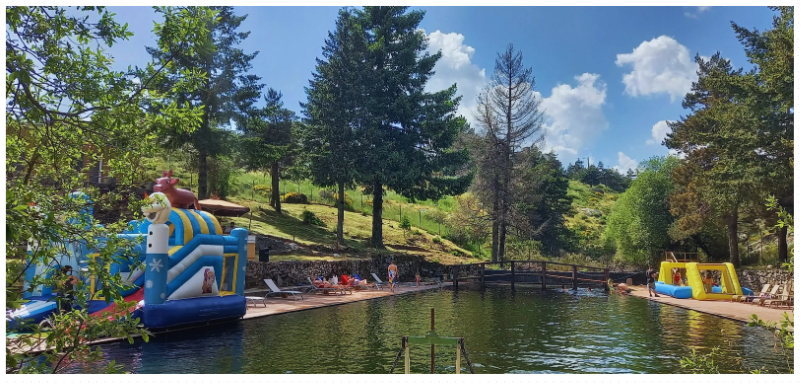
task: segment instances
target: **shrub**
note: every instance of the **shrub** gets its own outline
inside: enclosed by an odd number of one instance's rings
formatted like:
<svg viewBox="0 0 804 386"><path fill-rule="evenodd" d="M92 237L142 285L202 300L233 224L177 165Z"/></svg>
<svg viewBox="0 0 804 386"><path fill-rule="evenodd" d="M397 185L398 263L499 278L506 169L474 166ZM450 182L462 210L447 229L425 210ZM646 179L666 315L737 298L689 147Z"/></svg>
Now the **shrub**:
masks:
<svg viewBox="0 0 804 386"><path fill-rule="evenodd" d="M404 215L403 215L400 222L400 228L406 230L410 230L411 228L411 223L408 217Z"/></svg>
<svg viewBox="0 0 804 386"><path fill-rule="evenodd" d="M253 190L257 193L261 195L266 197L270 197L272 192L272 187L267 185L263 185L262 184L254 186Z"/></svg>
<svg viewBox="0 0 804 386"><path fill-rule="evenodd" d="M336 194L334 191L327 190L325 189L321 189L319 193L320 197L327 200L333 200Z"/></svg>
<svg viewBox="0 0 804 386"><path fill-rule="evenodd" d="M433 243L440 244L441 242L441 238L439 237L434 237L432 240Z"/></svg>
<svg viewBox="0 0 804 386"><path fill-rule="evenodd" d="M411 232L411 234L416 235L421 235L421 232L417 229L413 229Z"/></svg>
<svg viewBox="0 0 804 386"><path fill-rule="evenodd" d="M304 209L302 216L302 219L304 223L310 224L323 227L327 225L321 220L312 212L308 210Z"/></svg>
<svg viewBox="0 0 804 386"><path fill-rule="evenodd" d="M282 201L286 203L308 204L308 200L307 196L301 193L297 192L288 192L288 193L282 196Z"/></svg>

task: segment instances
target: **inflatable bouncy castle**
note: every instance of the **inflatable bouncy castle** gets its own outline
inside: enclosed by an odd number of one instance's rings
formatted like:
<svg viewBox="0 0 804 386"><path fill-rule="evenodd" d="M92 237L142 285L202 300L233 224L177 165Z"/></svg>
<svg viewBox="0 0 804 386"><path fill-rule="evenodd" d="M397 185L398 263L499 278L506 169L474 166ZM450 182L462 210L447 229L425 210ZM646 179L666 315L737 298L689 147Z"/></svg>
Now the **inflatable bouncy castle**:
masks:
<svg viewBox="0 0 804 386"><path fill-rule="evenodd" d="M666 261L661 263L660 270L656 284L656 292L676 298L681 299L693 298L699 300L731 300L734 295L753 295L753 291L740 285L738 276L732 263L671 262ZM707 271L712 272L716 271L720 273L721 282L719 286L712 286L710 290L705 286L703 277ZM684 280L682 285L675 285L673 278L674 272L679 272Z"/></svg>
<svg viewBox="0 0 804 386"><path fill-rule="evenodd" d="M214 216L197 208L197 201L190 204L196 208L185 208L186 201L175 198L173 191L193 193L180 189L169 190L177 182L167 174L161 180L170 186L167 191L154 193L150 198L151 205L143 208L145 218L140 221L132 221L126 233L117 236L134 240L141 238L142 242L126 255L131 257L119 259L109 266L110 273L119 273L133 287L122 294L127 302L137 302L131 311L133 317L139 317L146 328L156 329L215 320L243 317L246 311L244 292L248 234L245 229L233 229L229 235L224 235L220 224ZM94 257L83 244L75 243L67 248L68 253L55 258L57 266L31 265L26 272L26 289L35 275L50 275L61 267L70 265L74 273L94 294L101 291L86 271L86 262ZM10 331L23 319L36 324L58 310L53 288L45 288L41 285L23 295L28 301L21 309L6 313ZM87 310L93 315L114 310L114 304L96 296ZM91 208L84 215L91 215Z"/></svg>

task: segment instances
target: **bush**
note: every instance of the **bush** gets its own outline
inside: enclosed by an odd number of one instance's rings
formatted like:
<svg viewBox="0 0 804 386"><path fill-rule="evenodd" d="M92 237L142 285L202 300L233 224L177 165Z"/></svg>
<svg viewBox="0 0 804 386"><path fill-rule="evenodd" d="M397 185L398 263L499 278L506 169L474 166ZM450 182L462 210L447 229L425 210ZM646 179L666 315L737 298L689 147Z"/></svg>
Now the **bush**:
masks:
<svg viewBox="0 0 804 386"><path fill-rule="evenodd" d="M336 195L337 194L333 191L322 189L319 193L320 197L327 200L334 200L334 198Z"/></svg>
<svg viewBox="0 0 804 386"><path fill-rule="evenodd" d="M270 197L272 192L272 187L267 185L263 185L262 184L254 186L253 190L258 194L266 197Z"/></svg>
<svg viewBox="0 0 804 386"><path fill-rule="evenodd" d="M323 227L327 225L321 220L312 212L308 210L304 209L302 216L302 219L304 223L310 224Z"/></svg>
<svg viewBox="0 0 804 386"><path fill-rule="evenodd" d="M439 237L434 237L432 240L433 243L440 244L441 242L441 238Z"/></svg>
<svg viewBox="0 0 804 386"><path fill-rule="evenodd" d="M309 204L307 196L301 193L297 192L289 192L282 196L281 200L286 203Z"/></svg>
<svg viewBox="0 0 804 386"><path fill-rule="evenodd" d="M411 232L411 234L416 235L421 235L421 232L417 229L413 229Z"/></svg>
<svg viewBox="0 0 804 386"><path fill-rule="evenodd" d="M408 230L412 229L411 228L411 223L408 217L404 215L403 215L399 225L401 229Z"/></svg>

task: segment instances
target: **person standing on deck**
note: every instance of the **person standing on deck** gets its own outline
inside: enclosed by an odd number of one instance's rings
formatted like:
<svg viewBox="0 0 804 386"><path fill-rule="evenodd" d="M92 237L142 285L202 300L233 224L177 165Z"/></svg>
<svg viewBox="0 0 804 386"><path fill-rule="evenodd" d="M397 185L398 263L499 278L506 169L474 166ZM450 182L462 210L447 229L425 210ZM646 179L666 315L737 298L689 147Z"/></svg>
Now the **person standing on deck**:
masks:
<svg viewBox="0 0 804 386"><path fill-rule="evenodd" d="M398 269L394 262L392 260L388 268L388 279L391 292L394 292L394 287L395 283L398 281Z"/></svg>
<svg viewBox="0 0 804 386"><path fill-rule="evenodd" d="M647 280L647 284L649 293L649 297L651 297L655 295L656 297L660 297L656 291L655 278L656 273L652 268L650 265L647 272L646 271Z"/></svg>

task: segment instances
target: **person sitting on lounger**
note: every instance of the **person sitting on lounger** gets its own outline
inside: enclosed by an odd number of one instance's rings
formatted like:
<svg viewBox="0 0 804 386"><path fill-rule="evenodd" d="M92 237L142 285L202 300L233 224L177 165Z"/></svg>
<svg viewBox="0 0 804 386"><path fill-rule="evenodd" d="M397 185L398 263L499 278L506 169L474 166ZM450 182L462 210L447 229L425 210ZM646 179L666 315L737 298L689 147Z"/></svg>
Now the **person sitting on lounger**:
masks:
<svg viewBox="0 0 804 386"><path fill-rule="evenodd" d="M353 286L362 285L368 285L368 281L360 278L362 277L358 276L360 275L354 274L352 278L351 277L352 281L351 283Z"/></svg>
<svg viewBox="0 0 804 386"><path fill-rule="evenodd" d="M328 288L332 287L332 284L328 281L323 278L324 277L319 276L319 277L313 279L313 283L316 287L321 288Z"/></svg>

